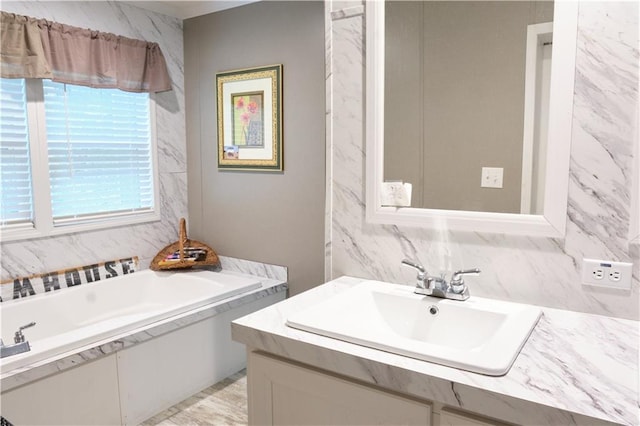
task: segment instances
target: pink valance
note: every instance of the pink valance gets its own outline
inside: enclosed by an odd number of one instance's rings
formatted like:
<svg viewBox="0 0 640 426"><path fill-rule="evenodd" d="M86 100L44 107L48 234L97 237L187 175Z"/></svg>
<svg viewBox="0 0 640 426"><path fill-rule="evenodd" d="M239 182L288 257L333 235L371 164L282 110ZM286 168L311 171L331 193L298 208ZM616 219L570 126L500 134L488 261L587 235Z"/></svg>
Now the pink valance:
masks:
<svg viewBox="0 0 640 426"><path fill-rule="evenodd" d="M115 88L132 92L159 92L172 89L164 57L158 44L102 32L95 31L9 13L2 12L1 23L0 56L0 76L4 78L47 78L60 82L100 88Z"/></svg>

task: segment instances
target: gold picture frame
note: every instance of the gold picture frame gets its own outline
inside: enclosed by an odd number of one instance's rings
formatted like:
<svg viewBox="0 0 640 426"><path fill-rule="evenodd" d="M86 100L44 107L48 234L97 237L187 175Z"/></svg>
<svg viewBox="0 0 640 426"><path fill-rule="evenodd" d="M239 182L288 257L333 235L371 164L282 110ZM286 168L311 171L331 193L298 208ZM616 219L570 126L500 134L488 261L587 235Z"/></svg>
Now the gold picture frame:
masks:
<svg viewBox="0 0 640 426"><path fill-rule="evenodd" d="M253 68L220 72L216 74L216 87L218 130L218 169L232 170L283 171L282 132L282 64Z"/></svg>

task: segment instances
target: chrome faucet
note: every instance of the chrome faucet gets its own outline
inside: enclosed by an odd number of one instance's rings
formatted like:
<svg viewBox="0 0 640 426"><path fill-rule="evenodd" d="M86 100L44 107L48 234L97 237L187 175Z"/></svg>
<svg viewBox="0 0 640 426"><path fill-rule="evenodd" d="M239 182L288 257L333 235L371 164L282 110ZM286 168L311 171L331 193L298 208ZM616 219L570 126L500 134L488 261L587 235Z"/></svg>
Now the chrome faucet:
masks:
<svg viewBox="0 0 640 426"><path fill-rule="evenodd" d="M15 333L14 336L14 344L10 345L5 345L0 338L0 359L8 356L15 355L21 353L30 351L30 346L28 341L26 341L22 330L36 325L35 321L20 327Z"/></svg>
<svg viewBox="0 0 640 426"><path fill-rule="evenodd" d="M459 270L453 273L451 280L447 283L444 273L439 276L433 276L429 275L423 266L406 259L401 264L414 268L418 271L416 286L414 293L422 295L426 295L436 297L457 300L465 300L469 298L470 294L463 278L464 275L473 274L477 274L481 272L478 268L463 270Z"/></svg>

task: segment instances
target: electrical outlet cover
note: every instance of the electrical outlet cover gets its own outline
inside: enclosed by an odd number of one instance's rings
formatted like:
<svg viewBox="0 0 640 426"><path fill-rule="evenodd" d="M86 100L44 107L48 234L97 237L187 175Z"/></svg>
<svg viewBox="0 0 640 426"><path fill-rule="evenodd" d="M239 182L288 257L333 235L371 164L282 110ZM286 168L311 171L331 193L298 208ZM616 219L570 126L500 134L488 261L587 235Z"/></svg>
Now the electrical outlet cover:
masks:
<svg viewBox="0 0 640 426"><path fill-rule="evenodd" d="M630 289L632 276L632 263L610 261L584 258L582 268L582 283L586 285L611 288L624 289Z"/></svg>

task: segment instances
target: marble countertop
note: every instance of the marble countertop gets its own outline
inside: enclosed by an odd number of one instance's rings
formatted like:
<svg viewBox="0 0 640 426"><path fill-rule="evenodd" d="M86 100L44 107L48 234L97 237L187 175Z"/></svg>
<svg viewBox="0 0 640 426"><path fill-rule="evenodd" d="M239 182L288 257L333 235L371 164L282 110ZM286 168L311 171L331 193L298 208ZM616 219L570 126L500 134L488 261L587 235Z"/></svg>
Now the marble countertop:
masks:
<svg viewBox="0 0 640 426"><path fill-rule="evenodd" d="M288 316L363 281L357 278L342 277L232 322L233 338L251 348L264 351L382 387L513 423L543 425L623 424L640 425L639 387L639 322L542 307L543 315L508 373L501 377L485 376L357 345L287 327L285 321Z"/></svg>

